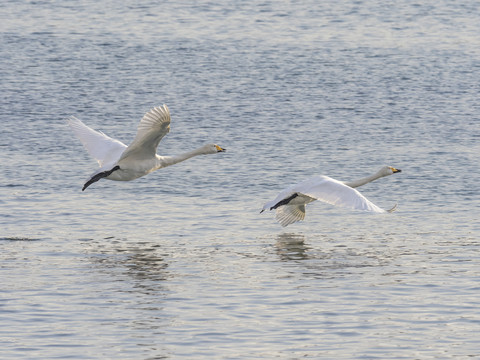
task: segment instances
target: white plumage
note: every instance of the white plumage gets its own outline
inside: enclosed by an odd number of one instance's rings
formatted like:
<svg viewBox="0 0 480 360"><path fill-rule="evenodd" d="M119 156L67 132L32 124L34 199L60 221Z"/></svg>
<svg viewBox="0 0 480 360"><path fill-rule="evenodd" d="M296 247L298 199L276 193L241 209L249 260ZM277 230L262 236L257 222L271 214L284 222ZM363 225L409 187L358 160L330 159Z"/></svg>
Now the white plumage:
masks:
<svg viewBox="0 0 480 360"><path fill-rule="evenodd" d="M385 213L386 211L375 205L354 188L388 175L402 171L391 167L386 166L381 168L379 171L371 176L349 183L344 183L326 176L315 176L287 188L280 192L275 199L266 203L261 211L270 210L276 210L276 219L284 227L292 223L305 219L305 207L308 203L319 200L329 204L355 210L360 210L378 213ZM387 211L393 211L395 207Z"/></svg>
<svg viewBox="0 0 480 360"><path fill-rule="evenodd" d="M226 150L215 144L208 144L197 149L177 156L160 156L155 153L160 141L170 130L170 112L166 105L152 109L144 115L139 124L135 138L127 148L125 144L87 126L81 121L73 116L69 118L68 123L75 134L80 140L91 156L96 159L100 167L85 184L82 191L95 182L103 178L119 181L130 181L156 170L188 159L194 156L222 152Z"/></svg>

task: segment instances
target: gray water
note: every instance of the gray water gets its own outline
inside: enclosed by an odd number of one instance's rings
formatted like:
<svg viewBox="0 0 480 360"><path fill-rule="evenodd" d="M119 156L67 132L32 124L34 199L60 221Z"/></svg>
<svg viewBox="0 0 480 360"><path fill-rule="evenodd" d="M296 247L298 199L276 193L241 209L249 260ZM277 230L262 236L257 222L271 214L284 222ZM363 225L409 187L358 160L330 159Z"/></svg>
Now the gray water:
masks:
<svg viewBox="0 0 480 360"><path fill-rule="evenodd" d="M0 359L235 359L239 358L386 359L447 359L480 358L480 276L479 173L480 9L477 1L310 1L182 2L161 4L153 1L14 1L0 4L0 102L0 279ZM64 118L73 114L91 126L128 144L133 138L137 123L146 111L165 102L172 113L171 131L159 145L158 154L173 155L213 141L228 149L226 153L199 157L130 182L99 181L82 193L81 187L97 166L68 129ZM285 187L313 175L324 174L347 182L367 175L388 164L404 171L361 187L362 193L384 209L399 203L394 214L374 215L339 209L317 202L308 206L306 220L283 229L270 213L259 214L260 207Z"/></svg>

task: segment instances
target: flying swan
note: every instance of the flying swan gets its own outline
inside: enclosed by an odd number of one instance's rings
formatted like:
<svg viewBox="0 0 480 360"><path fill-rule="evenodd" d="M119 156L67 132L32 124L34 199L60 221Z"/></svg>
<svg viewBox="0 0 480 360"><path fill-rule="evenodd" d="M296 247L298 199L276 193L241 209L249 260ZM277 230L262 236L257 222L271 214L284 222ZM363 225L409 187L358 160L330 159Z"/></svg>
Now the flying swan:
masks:
<svg viewBox="0 0 480 360"><path fill-rule="evenodd" d="M103 178L118 181L129 181L146 175L154 171L186 160L195 156L223 152L227 150L215 144L207 144L195 150L175 156L160 156L155 153L160 141L170 130L170 112L166 105L152 108L145 114L138 125L137 133L133 141L128 147L121 142L109 137L101 132L95 131L73 116L68 119L69 125L91 156L96 159L100 167L83 186L82 191L95 182Z"/></svg>
<svg viewBox="0 0 480 360"><path fill-rule="evenodd" d="M326 176L315 176L299 183L291 186L281 191L275 199L266 203L260 213L266 210L276 210L276 220L284 227L298 221L304 220L305 216L305 205L316 200L351 209L368 211L378 213L383 213L388 212L375 205L354 188L361 186L380 178L402 171L386 165L373 175L351 182L341 182ZM395 211L396 205L391 209L387 211L389 212Z"/></svg>

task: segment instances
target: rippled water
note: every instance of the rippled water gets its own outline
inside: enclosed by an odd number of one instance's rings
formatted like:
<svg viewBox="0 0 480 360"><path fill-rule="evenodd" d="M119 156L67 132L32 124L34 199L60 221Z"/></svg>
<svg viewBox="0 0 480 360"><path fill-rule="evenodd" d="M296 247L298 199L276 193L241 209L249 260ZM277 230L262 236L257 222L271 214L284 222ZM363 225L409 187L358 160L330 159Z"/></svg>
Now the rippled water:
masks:
<svg viewBox="0 0 480 360"><path fill-rule="evenodd" d="M480 10L477 1L420 3L368 1L306 2L205 2L161 4L151 1L124 3L109 1L8 1L0 5L1 41L0 139L2 178L0 185L0 358L5 359L163 359L265 358L386 359L480 358L479 266L479 171ZM99 181L82 193L81 187L96 165L66 127L65 118L72 114L94 127L129 144L143 112L166 102L172 113L172 130L159 146L159 154L176 154L213 141L229 149L226 153L196 158L132 182ZM361 192L384 209L398 203L398 211L387 216L351 212L318 203L309 205L306 221L281 229L271 213L258 214L263 204L288 185L318 173L349 181L369 174L386 163L404 171L362 187Z"/></svg>

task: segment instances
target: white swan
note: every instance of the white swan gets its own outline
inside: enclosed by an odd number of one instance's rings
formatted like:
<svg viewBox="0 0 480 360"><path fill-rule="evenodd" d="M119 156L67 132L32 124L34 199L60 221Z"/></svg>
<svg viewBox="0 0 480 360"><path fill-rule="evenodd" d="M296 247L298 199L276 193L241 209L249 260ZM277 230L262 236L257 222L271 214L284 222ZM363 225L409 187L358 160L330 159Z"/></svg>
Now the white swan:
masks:
<svg viewBox="0 0 480 360"><path fill-rule="evenodd" d="M326 176L316 176L289 187L280 192L274 200L266 203L261 211L276 209L276 219L284 227L290 224L304 219L305 215L305 205L313 201L317 200L351 209L369 211L377 213L384 213L387 211L380 208L371 202L354 188L365 184L380 178L402 171L386 165L373 175L351 182L341 182ZM387 212L395 211L395 206Z"/></svg>
<svg viewBox="0 0 480 360"><path fill-rule="evenodd" d="M222 152L226 150L215 144L208 144L189 152L175 156L160 156L155 153L160 140L170 131L170 112L166 105L162 107L155 107L145 114L138 125L137 133L133 141L128 147L121 142L109 137L101 132L95 131L73 116L69 117L69 125L91 156L97 160L100 167L83 186L82 191L95 182L103 178L119 181L129 181L138 178L158 169L184 161L194 156Z"/></svg>

